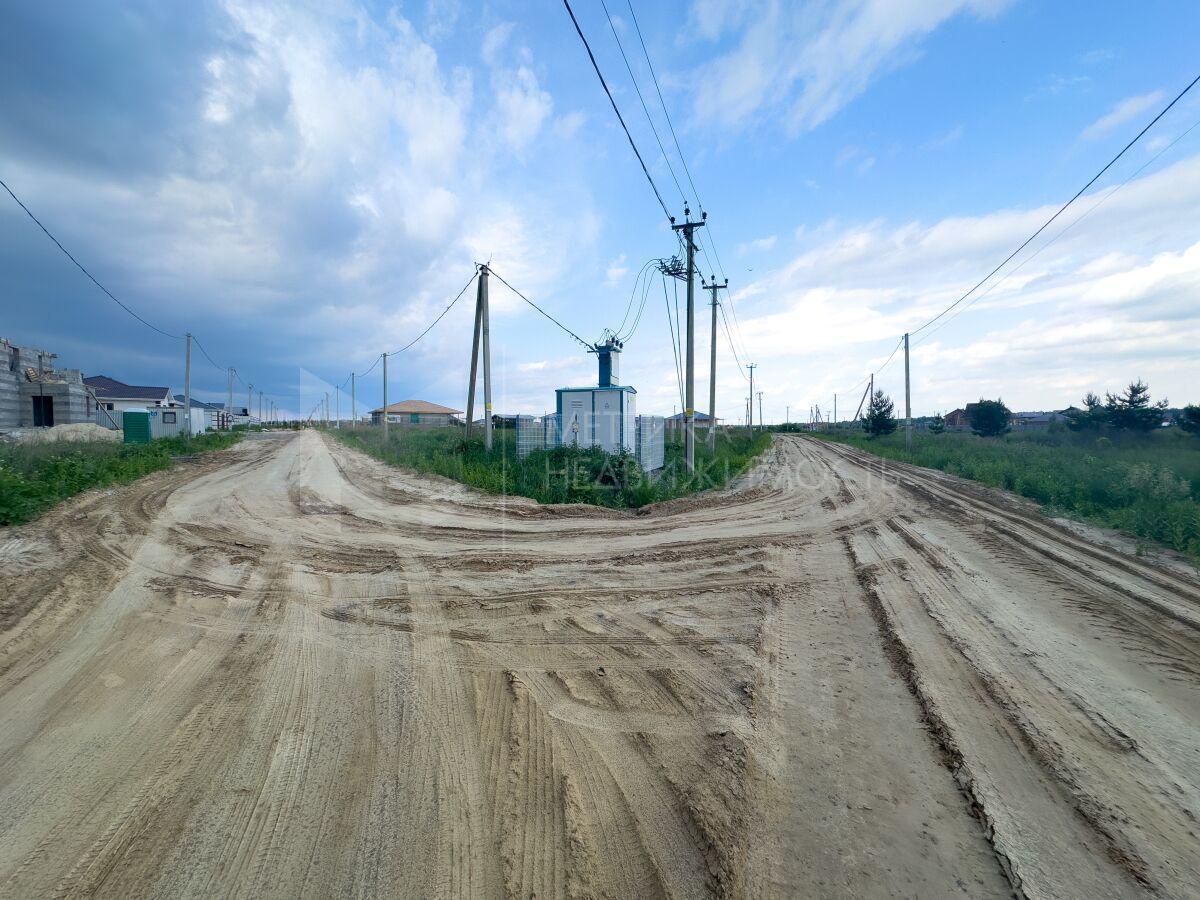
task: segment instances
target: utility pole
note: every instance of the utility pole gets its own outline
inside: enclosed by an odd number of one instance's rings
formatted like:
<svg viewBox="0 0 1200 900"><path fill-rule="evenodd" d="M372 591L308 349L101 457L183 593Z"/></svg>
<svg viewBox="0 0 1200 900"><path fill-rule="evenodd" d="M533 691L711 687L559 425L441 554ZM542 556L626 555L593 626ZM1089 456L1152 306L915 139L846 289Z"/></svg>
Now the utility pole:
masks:
<svg viewBox="0 0 1200 900"><path fill-rule="evenodd" d="M710 421L708 433L708 447L710 454L715 453L716 431L715 401L717 330L717 291L728 288L728 278L725 279L724 284L718 285L715 281L715 275L711 275L712 281L707 287L712 292L711 313L711 340L709 394L709 409Z"/></svg>
<svg viewBox="0 0 1200 900"><path fill-rule="evenodd" d="M694 398L694 275L696 246L693 240L693 234L696 228L704 227L707 214L702 211L702 219L699 223L690 221L690 208L685 206L685 223L676 225L672 216L672 230L683 233L686 242L687 270L686 390L685 395L685 447L686 467L688 472L693 472L695 467Z"/></svg>
<svg viewBox="0 0 1200 900"><path fill-rule="evenodd" d="M259 415L260 425L263 421L263 391L260 389L258 393L259 395Z"/></svg>
<svg viewBox="0 0 1200 900"><path fill-rule="evenodd" d="M383 406L382 415L384 444L386 445L388 441L388 389L387 366L387 360L388 354L385 352L382 357L383 365L382 375L383 381Z"/></svg>
<svg viewBox="0 0 1200 900"><path fill-rule="evenodd" d="M747 421L748 427L748 431L753 432L753 416L754 376L754 370L757 364L747 364L750 377L750 385L749 412Z"/></svg>
<svg viewBox="0 0 1200 900"><path fill-rule="evenodd" d="M335 428L340 429L340 386L335 388Z"/></svg>
<svg viewBox="0 0 1200 900"><path fill-rule="evenodd" d="M904 339L905 381L905 405L906 427L906 450L911 452L912 434L911 401L909 355L909 334L905 332Z"/></svg>
<svg viewBox="0 0 1200 900"><path fill-rule="evenodd" d="M763 392L759 391L757 395L759 403L759 425L760 429L762 428L764 423L764 419L762 409L762 402Z"/></svg>
<svg viewBox="0 0 1200 900"><path fill-rule="evenodd" d="M480 337L482 324L482 278L477 287L477 293L471 358L466 413L465 436L469 437L471 432L473 419Z"/></svg>
<svg viewBox="0 0 1200 900"><path fill-rule="evenodd" d="M184 433L187 438L191 438L191 407L190 400L191 396L190 387L191 354L192 338L192 334L187 331L186 336L185 367L184 404L183 420L185 424L184 429Z"/></svg>
<svg viewBox="0 0 1200 900"><path fill-rule="evenodd" d="M485 424L484 423L485 447L490 452L493 445L493 417L490 363L490 317L488 293L488 268L486 264L480 267L478 295L482 312L481 346L483 357L484 402Z"/></svg>
<svg viewBox="0 0 1200 900"><path fill-rule="evenodd" d="M831 423L832 427L836 427L838 419L837 418L837 395L835 392L834 396L833 409L833 418Z"/></svg>
<svg viewBox="0 0 1200 900"><path fill-rule="evenodd" d="M790 405L785 405L785 426L790 423Z"/></svg>
<svg viewBox="0 0 1200 900"><path fill-rule="evenodd" d="M351 400L352 404L352 429L356 430L357 424L356 397L356 376L353 372L351 378L352 396Z"/></svg>
<svg viewBox="0 0 1200 900"><path fill-rule="evenodd" d="M253 391L253 383L247 385L247 425L249 425L249 421L251 417L253 405L252 401Z"/></svg>
<svg viewBox="0 0 1200 900"><path fill-rule="evenodd" d="M233 391L234 371L233 367L229 367L228 374L228 392L227 399L228 427L232 429L233 419Z"/></svg>

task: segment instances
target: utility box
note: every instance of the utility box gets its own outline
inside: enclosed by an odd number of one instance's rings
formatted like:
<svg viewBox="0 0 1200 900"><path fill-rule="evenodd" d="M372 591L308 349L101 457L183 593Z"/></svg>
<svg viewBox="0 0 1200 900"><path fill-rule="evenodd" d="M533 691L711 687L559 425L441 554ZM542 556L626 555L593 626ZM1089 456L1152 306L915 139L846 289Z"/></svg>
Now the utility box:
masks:
<svg viewBox="0 0 1200 900"><path fill-rule="evenodd" d="M122 411L122 424L124 443L149 443L152 438L150 420L150 410L142 408L133 408Z"/></svg>
<svg viewBox="0 0 1200 900"><path fill-rule="evenodd" d="M609 453L636 452L636 390L630 386L611 385L607 387L585 388L563 388L556 391L558 420L561 429L560 438L561 446L598 447Z"/></svg>

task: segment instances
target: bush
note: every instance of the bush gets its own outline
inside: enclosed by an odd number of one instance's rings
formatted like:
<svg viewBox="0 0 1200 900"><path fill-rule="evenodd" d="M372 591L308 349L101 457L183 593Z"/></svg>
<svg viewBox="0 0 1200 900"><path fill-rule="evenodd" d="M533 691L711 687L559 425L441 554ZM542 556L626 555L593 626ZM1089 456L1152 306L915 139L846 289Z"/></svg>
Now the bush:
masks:
<svg viewBox="0 0 1200 900"><path fill-rule="evenodd" d="M971 429L973 433L982 437L997 437L1008 432L1010 428L1009 423L1011 413L1002 400L985 400L981 398L977 403L969 404L965 407Z"/></svg>

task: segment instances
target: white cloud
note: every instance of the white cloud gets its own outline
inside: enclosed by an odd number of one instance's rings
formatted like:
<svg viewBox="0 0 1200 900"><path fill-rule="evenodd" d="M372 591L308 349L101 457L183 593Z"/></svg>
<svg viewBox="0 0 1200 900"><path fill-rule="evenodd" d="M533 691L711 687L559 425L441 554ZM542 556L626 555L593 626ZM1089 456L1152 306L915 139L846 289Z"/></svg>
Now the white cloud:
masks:
<svg viewBox="0 0 1200 900"><path fill-rule="evenodd" d="M979 396L1001 396L1016 408L1048 408L1078 401L1084 390L1114 388L1134 377L1146 377L1157 396L1167 395L1177 402L1200 400L1200 306L1200 248L1190 224L1200 200L1200 155L1135 181L1092 210L1099 195L1089 195L1067 216L1068 223L1092 209L1051 245L1040 239L1004 280L984 289L961 315L946 318L913 338L914 408L919 413L950 409ZM824 406L882 364L905 329L914 329L951 303L1054 212L1051 206L945 219L931 224L875 222L797 238L810 245L786 264L734 293L745 343L757 362L768 403L780 417L785 403L797 409L818 401ZM902 367L894 360L879 381L895 397L902 388ZM719 387L724 408L738 409L743 391L736 383Z"/></svg>
<svg viewBox="0 0 1200 900"><path fill-rule="evenodd" d="M712 40L728 31L741 28L736 48L709 62L697 76L696 115L703 120L717 119L728 125L742 125L767 109L779 108L790 130L808 130L821 124L862 93L876 76L915 57L921 39L958 14L970 14L980 18L995 15L1008 5L1007 0L941 0L919 3L899 3L892 0L830 0L820 3L791 5L769 0L740 5L728 10L706 0L693 4L690 16L702 36Z"/></svg>
<svg viewBox="0 0 1200 900"><path fill-rule="evenodd" d="M760 252L765 252L773 249L777 242L777 238L774 234L753 240L738 245L736 249L738 254L743 256L751 253Z"/></svg>
<svg viewBox="0 0 1200 900"><path fill-rule="evenodd" d="M1084 129L1081 135L1084 140L1092 140L1106 136L1119 127L1141 116L1157 106L1163 96L1162 91L1154 91L1147 94L1130 97L1121 101L1109 112Z"/></svg>

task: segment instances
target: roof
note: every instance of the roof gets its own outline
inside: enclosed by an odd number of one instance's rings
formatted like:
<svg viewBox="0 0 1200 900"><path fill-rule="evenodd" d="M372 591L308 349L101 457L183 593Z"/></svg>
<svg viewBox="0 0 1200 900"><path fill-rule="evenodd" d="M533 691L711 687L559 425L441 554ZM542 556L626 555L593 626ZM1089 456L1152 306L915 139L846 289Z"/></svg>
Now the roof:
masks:
<svg viewBox="0 0 1200 900"><path fill-rule="evenodd" d="M458 415L463 411L450 408L426 401L410 399L387 405L387 414L435 414ZM385 410L381 407L370 411L373 414L382 414Z"/></svg>
<svg viewBox="0 0 1200 900"><path fill-rule="evenodd" d="M168 394L169 388L165 386L145 386L129 385L105 375L85 377L82 381L93 390L97 398L112 399L140 399L161 400Z"/></svg>
<svg viewBox="0 0 1200 900"><path fill-rule="evenodd" d="M708 422L710 417L709 414L696 410L694 414L694 422ZM670 422L681 422L685 420L685 413L678 413L671 416L665 417L665 421ZM717 421L721 421L718 416Z"/></svg>
<svg viewBox="0 0 1200 900"><path fill-rule="evenodd" d="M190 399L192 408L201 408L211 410L225 410L224 404L212 402L204 402L192 397ZM172 396L174 400L182 404L184 400L184 394L176 394Z"/></svg>

